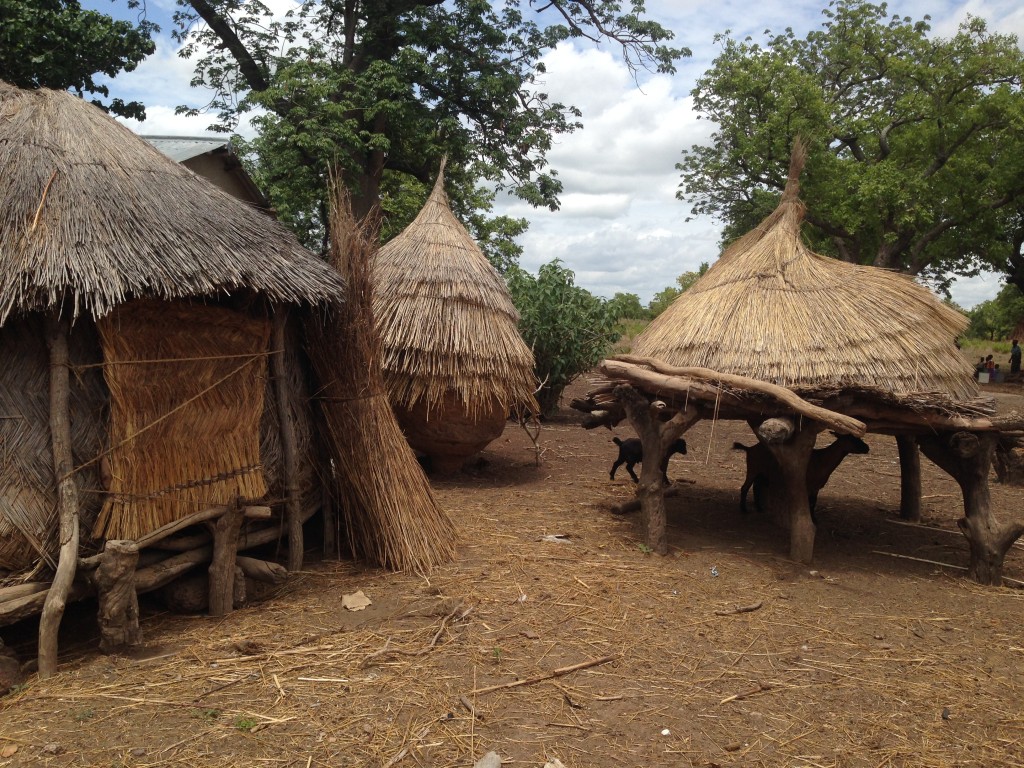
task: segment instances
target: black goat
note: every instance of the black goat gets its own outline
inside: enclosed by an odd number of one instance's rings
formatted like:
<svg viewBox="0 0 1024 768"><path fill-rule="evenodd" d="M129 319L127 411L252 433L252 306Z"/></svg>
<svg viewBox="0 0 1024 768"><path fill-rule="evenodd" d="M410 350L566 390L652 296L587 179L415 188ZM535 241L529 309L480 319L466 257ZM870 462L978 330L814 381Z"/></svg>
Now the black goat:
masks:
<svg viewBox="0 0 1024 768"><path fill-rule="evenodd" d="M634 471L634 466L643 461L643 452L641 440L637 438L631 438L624 440L614 437L613 442L620 447L618 456L612 466L610 473L610 477L613 481L618 467L625 463L627 471L635 483L640 481ZM661 469L664 480L668 484L667 468L670 457L677 453L686 455L687 451L685 439L679 438L670 445L662 461Z"/></svg>
<svg viewBox="0 0 1024 768"><path fill-rule="evenodd" d="M813 450L809 459L806 478L809 506L813 516L819 491L825 486L831 475L848 454L867 454L870 448L863 440L851 435L840 435L833 432L837 439L825 448ZM761 489L770 482L771 475L778 475L780 471L774 458L768 448L760 442L750 447L736 441L733 449L746 451L746 477L740 491L741 509L742 513L747 513L746 500L749 489L753 486L755 508L761 512Z"/></svg>

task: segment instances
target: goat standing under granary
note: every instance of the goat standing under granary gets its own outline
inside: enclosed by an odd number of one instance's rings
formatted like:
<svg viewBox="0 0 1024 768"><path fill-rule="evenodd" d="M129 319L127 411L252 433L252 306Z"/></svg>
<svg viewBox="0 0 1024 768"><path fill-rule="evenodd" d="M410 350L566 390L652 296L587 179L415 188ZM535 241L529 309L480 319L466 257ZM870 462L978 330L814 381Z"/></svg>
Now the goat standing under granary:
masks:
<svg viewBox="0 0 1024 768"><path fill-rule="evenodd" d="M620 447L618 456L612 466L610 473L610 477L613 481L618 467L624 464L634 483L640 482L634 471L634 466L643 461L643 452L641 440L637 438L631 438L624 440L614 437L613 442ZM662 460L661 470L665 483L669 482L667 471L668 462L672 455L677 453L685 455L688 451L685 439L679 438L668 447Z"/></svg>
<svg viewBox="0 0 1024 768"><path fill-rule="evenodd" d="M809 505L813 516L819 491L826 485L831 475L848 454L868 454L869 446L861 439L851 435L832 433L836 435L835 441L827 447L813 450L808 463L806 480ZM753 485L755 509L761 511L761 491L764 486L769 484L771 475L778 473L778 468L768 448L760 442L750 447L736 441L732 448L746 452L746 477L740 491L741 511L747 513L746 499L749 490Z"/></svg>

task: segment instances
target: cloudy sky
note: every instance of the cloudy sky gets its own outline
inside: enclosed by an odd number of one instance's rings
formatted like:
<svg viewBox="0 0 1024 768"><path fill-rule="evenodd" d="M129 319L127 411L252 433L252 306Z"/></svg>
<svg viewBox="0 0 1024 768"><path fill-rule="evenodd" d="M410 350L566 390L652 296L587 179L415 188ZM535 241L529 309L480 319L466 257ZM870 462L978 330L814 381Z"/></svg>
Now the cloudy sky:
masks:
<svg viewBox="0 0 1024 768"><path fill-rule="evenodd" d="M720 228L715 220L688 220L689 206L674 197L680 179L675 167L684 148L707 141L713 127L693 113L690 92L717 52L713 35L729 30L734 38L749 35L760 41L766 28L778 33L790 26L800 37L820 25L827 0L648 0L648 15L676 33L676 44L690 48L694 56L681 62L674 76L648 75L635 82L612 48L568 44L548 54L545 89L553 99L577 105L583 112L584 129L561 139L548 156L564 185L559 212L538 211L515 200L501 200L500 212L527 218L531 227L521 241L524 251L521 265L532 271L557 257L576 273L576 283L606 298L617 292L636 293L644 303L683 273L717 257ZM204 135L211 120L205 117L187 118L173 115L177 104L202 105L208 96L189 87L193 65L177 57L168 22L164 24L157 52L134 72L121 75L110 84L113 96L144 101L148 110L146 123L128 123L137 132L158 135ZM968 14L986 19L990 30L1024 37L1024 6L1017 0L895 0L888 4L890 12L919 19L929 13L934 34L951 35ZM995 296L1001 284L994 274L956 283L952 297L965 308ZM161 22L174 0L148 0L150 17ZM124 4L119 0L113 7L103 0L88 0L82 4L109 12Z"/></svg>

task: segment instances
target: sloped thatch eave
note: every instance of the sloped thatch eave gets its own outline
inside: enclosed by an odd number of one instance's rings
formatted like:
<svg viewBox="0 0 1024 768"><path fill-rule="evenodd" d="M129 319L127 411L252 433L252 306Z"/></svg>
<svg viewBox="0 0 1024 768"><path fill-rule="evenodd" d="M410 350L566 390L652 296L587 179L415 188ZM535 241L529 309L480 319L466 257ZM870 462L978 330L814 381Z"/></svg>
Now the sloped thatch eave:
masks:
<svg viewBox="0 0 1024 768"><path fill-rule="evenodd" d="M695 366L738 374L803 391L849 389L908 394L935 393L945 399L968 402L979 394L970 366L955 347L954 340L967 326L967 318L944 304L909 277L873 267L850 264L812 253L799 236L805 208L798 198L798 176L803 164L802 151L796 150L787 188L778 208L756 228L729 247L707 273L684 293L635 340L632 352L677 366Z"/></svg>
<svg viewBox="0 0 1024 768"><path fill-rule="evenodd" d="M37 309L70 301L76 311L100 317L128 298L149 296L162 298L213 295L243 288L259 291L275 302L322 303L341 296L342 282L336 272L304 249L283 225L238 200L168 158L99 109L66 92L46 90L25 91L0 82L0 324L15 311Z"/></svg>

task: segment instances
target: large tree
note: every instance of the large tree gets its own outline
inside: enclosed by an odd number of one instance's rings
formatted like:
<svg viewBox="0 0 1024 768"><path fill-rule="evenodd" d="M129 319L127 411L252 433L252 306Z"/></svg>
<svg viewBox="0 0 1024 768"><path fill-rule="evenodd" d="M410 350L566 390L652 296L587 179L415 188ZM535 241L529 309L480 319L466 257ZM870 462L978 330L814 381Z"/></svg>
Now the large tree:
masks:
<svg viewBox="0 0 1024 768"><path fill-rule="evenodd" d="M919 274L941 284L952 274L967 275L987 266L1024 283L1021 248L1024 201L1024 56L1014 36L991 33L982 19L970 17L951 39L931 36L928 21L888 15L886 6L853 0L836 0L823 13L825 23L802 39L790 30L759 43L718 35L721 52L693 90L696 109L718 125L710 144L684 151L679 197L692 202L694 213L710 214L724 221L726 242L748 230L773 208L784 185L792 140L799 134L811 144L801 188L814 247L842 259Z"/></svg>
<svg viewBox="0 0 1024 768"><path fill-rule="evenodd" d="M117 20L94 10L83 10L77 0L0 0L0 79L23 88L45 87L62 90L73 89L80 97L86 94L109 97L109 88L93 79L98 75L115 76L122 71L130 71L156 49L150 35L158 28L143 17L137 24ZM144 107L140 102L94 98L93 103L116 115L144 119Z"/></svg>
<svg viewBox="0 0 1024 768"><path fill-rule="evenodd" d="M252 144L274 203L310 245L326 242L325 191L331 167L339 169L351 191L355 213L365 215L383 196L408 188L407 178L428 182L436 172L441 155L449 155L449 187L466 192L454 196L453 207L467 219L470 207L488 204L468 193L480 179L512 187L515 193L534 204L556 207L561 183L546 166L546 154L555 135L579 128L579 110L550 100L541 87L543 53L561 41L584 38L619 45L628 65L670 72L677 58L689 52L666 46L673 34L645 18L642 0L623 11L616 0L398 0L305 0L284 19L274 19L258 0L179 0L178 22L185 55L197 57L195 83L210 87L222 129L232 130L241 113L258 107L259 139ZM516 224L498 236L507 244Z"/></svg>

